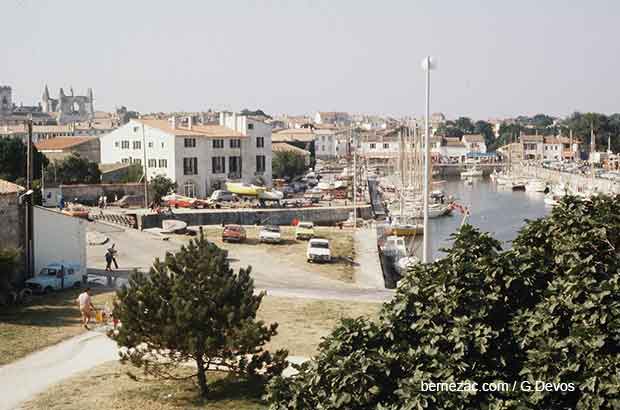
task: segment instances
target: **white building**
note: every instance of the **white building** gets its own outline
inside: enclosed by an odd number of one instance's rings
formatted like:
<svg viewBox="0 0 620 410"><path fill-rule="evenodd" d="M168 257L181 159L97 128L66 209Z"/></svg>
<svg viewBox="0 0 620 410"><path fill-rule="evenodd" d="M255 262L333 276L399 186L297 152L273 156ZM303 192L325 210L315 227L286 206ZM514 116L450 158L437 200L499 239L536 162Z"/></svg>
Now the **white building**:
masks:
<svg viewBox="0 0 620 410"><path fill-rule="evenodd" d="M483 136L479 134L470 134L466 135L463 135L462 140L466 148L468 153L486 153L487 149L485 141Z"/></svg>
<svg viewBox="0 0 620 410"><path fill-rule="evenodd" d="M192 117L183 118L175 117L168 119L132 119L126 124L108 134L101 136L101 164L114 163L133 163L142 164L146 161L148 179L158 175L165 175L177 183L177 192L192 197L206 197L214 190L222 187L224 182L233 180L248 183L263 182L267 187L271 185L272 173L271 125L250 116L242 116L235 113L221 112L218 125L193 124Z"/></svg>
<svg viewBox="0 0 620 410"><path fill-rule="evenodd" d="M329 129L318 128L314 130L315 140L314 139L315 148L315 154L318 159L333 159L342 157L348 155L350 151L349 130Z"/></svg>

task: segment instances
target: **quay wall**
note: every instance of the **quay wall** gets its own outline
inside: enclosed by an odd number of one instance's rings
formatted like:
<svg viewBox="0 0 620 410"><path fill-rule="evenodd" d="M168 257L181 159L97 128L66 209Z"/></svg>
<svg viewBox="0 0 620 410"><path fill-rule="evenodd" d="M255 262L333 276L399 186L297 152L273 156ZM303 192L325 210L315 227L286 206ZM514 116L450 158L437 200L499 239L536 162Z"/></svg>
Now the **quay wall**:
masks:
<svg viewBox="0 0 620 410"><path fill-rule="evenodd" d="M350 206L346 207L323 207L280 209L247 209L221 210L207 210L185 211L174 213L174 218L186 222L189 226L204 225L238 224L245 225L265 224L282 225L290 225L295 218L301 221L311 221L318 225L332 225L347 220L354 208ZM170 215L162 214L136 214L138 229L161 227L163 219L171 219ZM357 217L365 219L372 219L372 211L370 205L357 206Z"/></svg>
<svg viewBox="0 0 620 410"><path fill-rule="evenodd" d="M517 164L513 166L513 171L517 174L539 178L554 184L565 184L579 191L585 190L606 193L620 193L620 185L618 182L600 178L591 178L590 176L575 174L545 168L538 166Z"/></svg>

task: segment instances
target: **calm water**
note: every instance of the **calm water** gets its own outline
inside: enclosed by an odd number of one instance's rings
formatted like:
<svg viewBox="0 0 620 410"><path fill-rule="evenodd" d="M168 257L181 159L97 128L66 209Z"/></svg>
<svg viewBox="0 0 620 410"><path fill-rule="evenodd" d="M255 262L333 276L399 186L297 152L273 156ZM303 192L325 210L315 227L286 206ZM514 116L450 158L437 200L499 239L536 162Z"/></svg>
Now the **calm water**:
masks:
<svg viewBox="0 0 620 410"><path fill-rule="evenodd" d="M551 209L543 203L544 193L536 193L521 191L514 191L499 187L488 179L475 179L473 185L468 186L460 179L448 180L443 188L446 193L453 195L458 203L470 208L470 216L467 221L472 225L500 240L505 248L510 247L510 243L516 236L518 232L523 226L526 219L535 219L545 216ZM453 215L430 220L430 227L433 258L440 256L439 248L450 247L449 236L459 228L462 221L462 213L453 210ZM416 253L421 253L421 248Z"/></svg>

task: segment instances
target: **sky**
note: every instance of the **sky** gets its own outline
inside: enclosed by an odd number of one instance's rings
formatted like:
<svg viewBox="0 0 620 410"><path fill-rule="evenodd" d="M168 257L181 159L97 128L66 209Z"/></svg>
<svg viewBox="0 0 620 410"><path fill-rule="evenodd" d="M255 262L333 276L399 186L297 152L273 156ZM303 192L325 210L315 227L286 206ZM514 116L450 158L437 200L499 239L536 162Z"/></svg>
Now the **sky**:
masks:
<svg viewBox="0 0 620 410"><path fill-rule="evenodd" d="M291 0L287 1L197 0L117 0L95 1L73 0L0 0L0 85L12 85L15 103L34 106L40 99L45 83L55 98L60 87L82 95L92 86L97 110L111 110L122 105L140 112L259 108L270 114L311 114L317 111L342 111L402 116L423 115L425 107L425 76L420 63L427 54L437 59L437 69L431 72L431 112L443 112L450 118L461 116L483 119L543 113L564 117L575 111L620 112L620 2L613 0L485 0L373 0Z"/></svg>

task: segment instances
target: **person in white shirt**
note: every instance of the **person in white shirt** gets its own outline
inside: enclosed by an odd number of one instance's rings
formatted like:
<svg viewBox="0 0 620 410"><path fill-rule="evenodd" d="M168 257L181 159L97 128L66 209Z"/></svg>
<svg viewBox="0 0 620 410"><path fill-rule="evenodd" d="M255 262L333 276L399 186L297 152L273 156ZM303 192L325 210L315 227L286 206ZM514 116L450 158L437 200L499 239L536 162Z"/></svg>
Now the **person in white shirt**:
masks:
<svg viewBox="0 0 620 410"><path fill-rule="evenodd" d="M95 310L95 308L92 303L91 298L90 292L90 288L86 288L78 297L76 301L79 305L81 315L82 323L85 329L89 330L88 324L90 320L91 312Z"/></svg>

